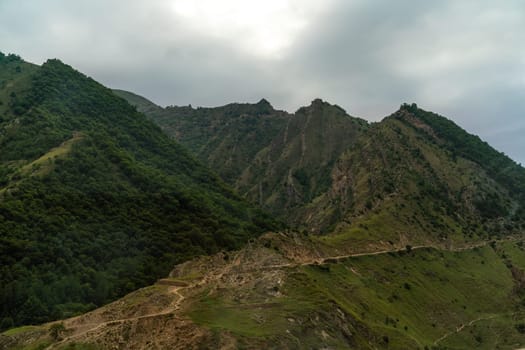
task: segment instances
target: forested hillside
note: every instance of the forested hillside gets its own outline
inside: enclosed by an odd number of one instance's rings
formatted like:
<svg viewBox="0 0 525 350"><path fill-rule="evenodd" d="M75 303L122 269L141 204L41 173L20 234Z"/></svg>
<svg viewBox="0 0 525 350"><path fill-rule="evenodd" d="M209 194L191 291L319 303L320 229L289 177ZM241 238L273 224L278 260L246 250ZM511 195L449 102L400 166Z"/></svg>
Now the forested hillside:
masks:
<svg viewBox="0 0 525 350"><path fill-rule="evenodd" d="M0 334L0 346L106 349L151 348L237 348L365 348L406 349L521 348L525 342L524 308L525 264L523 233L525 226L525 169L446 118L404 103L398 111L374 124L351 116L339 107L318 99L292 114L275 110L265 99L255 104L232 104L217 108L161 107L131 93L109 90L54 59L39 67L27 64L15 56L1 56L1 186L0 191L1 307L3 328L73 315L105 302L165 275L162 280L92 312L57 323L11 329ZM245 203L240 196L286 220L292 230L277 230L254 240L249 239L268 229L279 229L273 221ZM193 256L236 247L247 241L241 249L188 260ZM159 124L159 128L116 94L123 97ZM203 161L220 174L222 181L198 161ZM235 187L237 196L223 181ZM168 274L171 265L183 261Z"/></svg>
<svg viewBox="0 0 525 350"><path fill-rule="evenodd" d="M403 105L401 109L378 123L374 123L359 139L353 149L346 152L338 161L332 173L332 188L318 200L324 208L338 208L340 216L333 235L328 239L334 244L357 240L370 243L406 241L412 244L423 244L430 241L447 243L452 245L459 242L486 240L521 232L525 224L523 192L519 188L520 179L525 175L525 169L474 136L469 134L446 118L422 110L414 106ZM460 134L463 140L471 140L470 146L462 149L452 143L453 138L441 124L449 125L449 132ZM503 166L495 167L488 161L475 157L480 153ZM311 214L314 218L319 212L314 205Z"/></svg>
<svg viewBox="0 0 525 350"><path fill-rule="evenodd" d="M239 194L295 227L306 227L313 232L329 232L338 218L329 212L324 212L322 222L313 222L308 220L305 208L330 189L332 169L338 158L356 142L358 137L369 127L365 120L348 115L341 107L316 99L309 106L300 108L294 115L276 110L264 99L255 104L231 104L215 108L199 108L170 106L162 108L141 97L125 91L115 91L162 127L166 132L184 145L200 159L218 172L223 179L233 185Z"/></svg>
<svg viewBox="0 0 525 350"><path fill-rule="evenodd" d="M350 116L341 108L318 99L286 117L285 123L263 124L267 120L275 120L273 108L260 112L259 105L230 105L214 108L171 107L163 108L135 95L119 92L126 98L209 165L220 167L220 174L248 199L287 221L289 225L302 231L317 233L336 233L327 239L334 245L345 244L374 245L390 242L463 241L510 234L525 226L525 169L481 140L442 116L422 110L415 105L403 104L399 110L378 123L370 123ZM233 142L245 120L254 120L245 135L266 135L257 142ZM256 155L250 161L230 163L224 160L242 152ZM217 147L214 140L220 140L222 147ZM241 111L232 106L244 106Z"/></svg>
<svg viewBox="0 0 525 350"><path fill-rule="evenodd" d="M105 303L165 275L175 264L194 256L237 247L244 241L274 227L270 219L246 204L216 176L133 107L108 89L57 60L49 60L40 67L25 62L17 56L0 54L0 329L15 325L41 322L72 315Z"/></svg>

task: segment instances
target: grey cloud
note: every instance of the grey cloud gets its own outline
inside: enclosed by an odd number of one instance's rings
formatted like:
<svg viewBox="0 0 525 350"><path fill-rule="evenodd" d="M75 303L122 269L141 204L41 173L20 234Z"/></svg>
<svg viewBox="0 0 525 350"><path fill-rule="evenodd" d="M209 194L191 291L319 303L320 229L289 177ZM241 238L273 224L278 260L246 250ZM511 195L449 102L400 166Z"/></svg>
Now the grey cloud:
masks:
<svg viewBox="0 0 525 350"><path fill-rule="evenodd" d="M387 6L384 0L342 4L311 28L299 42L288 62L296 67L296 77L315 94L329 98L344 107L351 113L375 120L389 114L403 102L416 102L422 107L449 117L471 132L477 133L495 147L521 162L525 161L525 135L515 131L506 131L505 125L522 125L525 120L525 44L521 38L525 28L525 4L511 1L499 6L487 1L396 2L396 6Z"/></svg>
<svg viewBox="0 0 525 350"><path fill-rule="evenodd" d="M386 0L335 0L328 3L331 7L313 19L288 49L283 50L280 60L257 57L241 50L235 45L238 38L219 38L186 28L170 11L171 1L121 0L110 1L92 0L68 1L64 0L32 1L2 0L0 4L0 50L18 53L28 60L40 63L48 57L57 57L109 86L131 90L164 105L172 104L219 105L235 101L256 101L264 97L278 107L293 110L317 97L342 106L351 114L377 120L397 109L402 102L416 102L422 107L449 117L522 163L525 163L525 43L522 39L525 28L525 3L518 0L499 2L485 0L445 1L431 1L401 0L394 3Z"/></svg>

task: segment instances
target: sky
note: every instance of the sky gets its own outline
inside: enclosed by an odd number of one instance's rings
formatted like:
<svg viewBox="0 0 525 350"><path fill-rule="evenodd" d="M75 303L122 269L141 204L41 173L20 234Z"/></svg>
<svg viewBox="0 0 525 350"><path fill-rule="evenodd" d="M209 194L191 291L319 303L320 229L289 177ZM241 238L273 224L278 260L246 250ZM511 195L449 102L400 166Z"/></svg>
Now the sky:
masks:
<svg viewBox="0 0 525 350"><path fill-rule="evenodd" d="M217 106L233 102L256 102L264 97L277 108L292 112L318 98L343 107L351 115L377 121L397 110L404 101L449 117L468 131L477 135L518 162L525 165L525 0L459 0L424 1L414 0L186 0L0 0L0 52L18 54L28 61L40 64L49 58L58 58L109 87L135 92L161 105Z"/></svg>

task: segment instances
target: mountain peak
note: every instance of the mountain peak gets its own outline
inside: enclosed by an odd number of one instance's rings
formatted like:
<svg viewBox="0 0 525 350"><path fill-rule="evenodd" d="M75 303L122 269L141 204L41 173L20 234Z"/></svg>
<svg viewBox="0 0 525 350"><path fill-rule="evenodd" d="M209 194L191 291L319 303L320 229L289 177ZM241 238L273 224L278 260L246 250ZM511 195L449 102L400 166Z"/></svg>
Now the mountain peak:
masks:
<svg viewBox="0 0 525 350"><path fill-rule="evenodd" d="M265 107L273 109L273 107L269 101L264 98L262 98L256 105L263 107Z"/></svg>
<svg viewBox="0 0 525 350"><path fill-rule="evenodd" d="M310 105L301 107L298 109L296 113L314 113L314 115L320 116L324 115L321 113L317 113L323 110L329 110L338 111L338 115L340 113L347 115L349 114L341 107L335 104L332 104L323 100L320 98L316 98L311 101Z"/></svg>

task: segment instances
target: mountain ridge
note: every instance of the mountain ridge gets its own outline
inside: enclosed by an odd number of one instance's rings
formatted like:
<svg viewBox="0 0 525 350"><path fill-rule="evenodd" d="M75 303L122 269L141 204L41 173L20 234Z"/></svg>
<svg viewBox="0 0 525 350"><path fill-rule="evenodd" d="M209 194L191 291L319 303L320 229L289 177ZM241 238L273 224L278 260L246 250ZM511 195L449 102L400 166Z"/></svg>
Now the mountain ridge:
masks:
<svg viewBox="0 0 525 350"><path fill-rule="evenodd" d="M215 148L212 153L188 140L192 137L202 137L190 127L179 127L194 118L205 124L210 117L205 113L200 113L198 118L179 112L175 109L164 109L162 119L153 114L148 115L169 134L183 143L199 158L213 167L227 168L219 173L243 195L276 215L281 214L292 227L318 232L344 231L345 221L352 221L384 202L385 197L390 198L402 189L405 197L426 197L429 205L433 195L440 197L447 216L454 216L455 193L463 192L463 205L461 214L471 221L479 218L480 209L485 212L481 215L495 220L513 212L516 220L510 218L505 221L517 221L517 225L523 225L525 171L522 167L475 136L469 134L448 119L420 109L414 104L403 104L398 111L378 122L370 124L362 119L351 117L341 108L316 99L309 106L300 108L295 114L287 114L286 123L275 124L272 141L244 147L254 148L255 158L240 171L231 172L227 162L215 162L215 157L225 156ZM219 137L229 151L234 148L223 133L210 129L201 143ZM428 216L424 225L443 225L452 231L473 230L466 227L455 227ZM468 185L467 171L471 179L478 178L481 171L483 180L474 186ZM210 113L220 114L224 107L204 109ZM224 130L235 128L235 120L230 120ZM410 182L406 177L407 171L414 173ZM305 162L305 157L313 157L311 163ZM434 209L425 208L425 213L433 213ZM261 131L259 125L253 124L254 130ZM316 122L307 133L311 120ZM443 169L450 170L455 174L443 173ZM186 134L183 138L179 137L181 130ZM362 230L354 225L350 230ZM195 129L201 128L201 124L194 124ZM454 222L456 218L452 217L447 221ZM314 118L305 117L308 113Z"/></svg>

